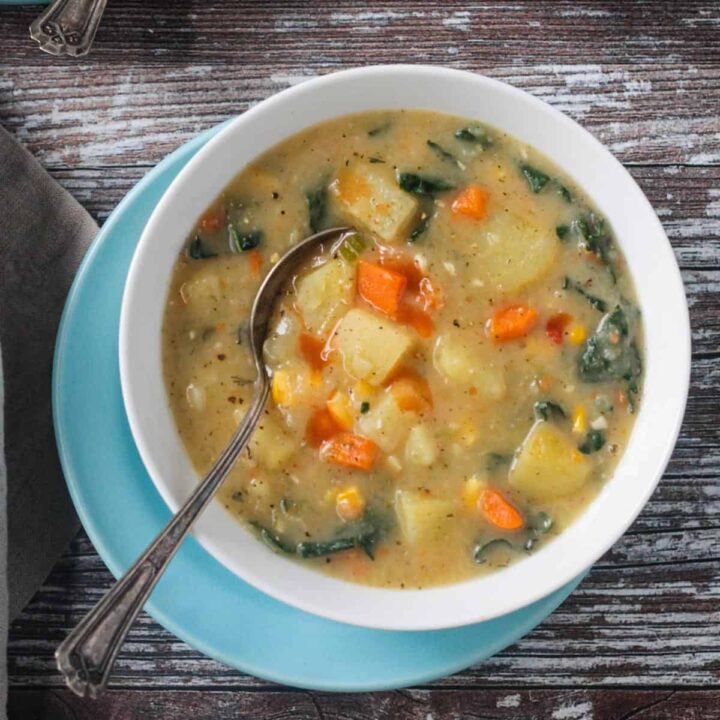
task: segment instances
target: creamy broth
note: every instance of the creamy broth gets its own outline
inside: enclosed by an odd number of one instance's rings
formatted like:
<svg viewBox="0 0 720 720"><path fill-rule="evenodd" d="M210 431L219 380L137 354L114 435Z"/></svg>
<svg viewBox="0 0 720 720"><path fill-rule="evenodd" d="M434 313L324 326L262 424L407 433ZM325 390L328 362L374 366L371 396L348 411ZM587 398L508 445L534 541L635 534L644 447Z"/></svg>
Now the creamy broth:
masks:
<svg viewBox="0 0 720 720"><path fill-rule="evenodd" d="M266 363L273 374L272 396L258 431L218 495L225 508L276 551L340 578L376 586L419 588L471 578L533 553L572 522L610 477L626 445L641 392L641 322L631 278L609 227L569 176L531 148L501 132L461 118L414 110L357 114L315 126L274 147L242 171L198 221L173 271L163 326L163 364L169 400L181 438L198 473L204 473L229 439L251 398L254 373L245 335L251 302L264 274L288 247L316 230L345 224L357 229L333 247L323 247L280 296L266 347Z"/></svg>

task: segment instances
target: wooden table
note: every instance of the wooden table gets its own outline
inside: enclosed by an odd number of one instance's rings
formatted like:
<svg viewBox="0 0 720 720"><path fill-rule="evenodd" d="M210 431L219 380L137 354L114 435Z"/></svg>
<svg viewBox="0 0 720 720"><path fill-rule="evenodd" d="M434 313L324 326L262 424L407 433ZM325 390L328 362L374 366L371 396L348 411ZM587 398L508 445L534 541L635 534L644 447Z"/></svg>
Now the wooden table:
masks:
<svg viewBox="0 0 720 720"><path fill-rule="evenodd" d="M671 240L685 279L692 319L694 368L687 416L675 454L656 493L634 526L600 562L563 606L523 640L486 662L429 686L357 696L300 691L260 681L203 657L144 616L137 622L120 657L110 690L98 703L77 699L64 689L53 663L54 647L108 587L111 577L83 533L78 537L11 630L9 652L11 718L321 718L463 718L585 720L720 718L720 390L720 309L720 4L709 2L634 3L630 2L383 2L212 2L208 0L111 0L90 58L75 61L54 59L37 51L26 30L38 7L0 9L0 120L101 223L123 195L160 159L189 138L290 84L341 68L376 63L423 62L473 70L515 84L559 108L587 127L624 162L651 200Z"/></svg>

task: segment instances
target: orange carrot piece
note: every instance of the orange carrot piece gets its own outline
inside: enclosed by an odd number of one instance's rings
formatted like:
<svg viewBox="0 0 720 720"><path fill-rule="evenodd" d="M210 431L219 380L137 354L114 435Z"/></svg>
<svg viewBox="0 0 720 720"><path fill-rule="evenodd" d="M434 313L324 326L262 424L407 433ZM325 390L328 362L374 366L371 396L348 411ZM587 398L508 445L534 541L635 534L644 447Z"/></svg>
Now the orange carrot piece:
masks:
<svg viewBox="0 0 720 720"><path fill-rule="evenodd" d="M306 428L305 438L308 445L315 448L321 447L326 442L330 440L342 432L342 428L335 420L325 407L314 412L310 418Z"/></svg>
<svg viewBox="0 0 720 720"><path fill-rule="evenodd" d="M433 400L431 391L427 380L420 374L412 370L406 369L399 374L393 381L390 387L391 392L396 403L402 411L422 412L433 406Z"/></svg>
<svg viewBox="0 0 720 720"><path fill-rule="evenodd" d="M423 338L430 338L433 334L435 329L435 325L428 313L412 305L405 304L400 307L396 319L400 322L409 325Z"/></svg>
<svg viewBox="0 0 720 720"><path fill-rule="evenodd" d="M406 278L408 283L407 290L409 294L416 294L419 290L421 281L426 277L422 270L410 259L397 254L391 254L385 253L380 255L379 262L381 266L402 275Z"/></svg>
<svg viewBox="0 0 720 720"><path fill-rule="evenodd" d="M479 506L487 520L498 528L508 530L513 530L521 528L524 522L522 517L515 507L504 498L497 490L491 489L486 489L481 494L478 501Z"/></svg>
<svg viewBox="0 0 720 720"><path fill-rule="evenodd" d="M254 249L247 253L250 264L251 271L255 276L259 276L261 271L262 263L262 255L259 250Z"/></svg>
<svg viewBox="0 0 720 720"><path fill-rule="evenodd" d="M527 335L533 328L538 320L538 311L526 305L509 305L495 312L489 324L488 333L496 342L503 342L521 338Z"/></svg>
<svg viewBox="0 0 720 720"><path fill-rule="evenodd" d="M200 220L199 225L202 230L215 231L221 227L224 217L223 213L218 210L211 210L203 215Z"/></svg>
<svg viewBox="0 0 720 720"><path fill-rule="evenodd" d="M572 320L572 315L564 312L560 312L551 316L546 325L546 334L554 343L559 345L563 343L565 330L567 326Z"/></svg>
<svg viewBox="0 0 720 720"><path fill-rule="evenodd" d="M310 366L314 370L322 370L328 362L324 355L326 344L325 340L307 332L301 332L298 343L300 352L303 358Z"/></svg>
<svg viewBox="0 0 720 720"><path fill-rule="evenodd" d="M487 215L488 191L476 185L470 185L458 194L452 204L451 209L454 215L462 215L477 220L483 219Z"/></svg>
<svg viewBox="0 0 720 720"><path fill-rule="evenodd" d="M360 260L358 264L357 277L357 291L364 300L380 311L391 317L396 317L404 293L408 283L407 278L402 274L381 265Z"/></svg>
<svg viewBox="0 0 720 720"><path fill-rule="evenodd" d="M378 447L372 440L349 432L343 432L323 442L320 448L320 459L326 462L356 469L368 470L373 466L378 454Z"/></svg>

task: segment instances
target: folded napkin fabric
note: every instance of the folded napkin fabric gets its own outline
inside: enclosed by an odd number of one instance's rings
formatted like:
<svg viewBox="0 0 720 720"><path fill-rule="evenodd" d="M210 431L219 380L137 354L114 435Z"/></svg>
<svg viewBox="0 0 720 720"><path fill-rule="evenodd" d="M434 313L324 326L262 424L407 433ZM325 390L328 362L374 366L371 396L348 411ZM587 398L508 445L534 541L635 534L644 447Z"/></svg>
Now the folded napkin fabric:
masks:
<svg viewBox="0 0 720 720"><path fill-rule="evenodd" d="M0 533L0 552L7 553L7 571L0 580L9 590L9 608L2 608L3 595L0 590L0 610L4 610L4 626L0 626L0 635L6 636L6 623L19 613L46 577L54 563L77 531L78 525L60 468L53 431L51 405L51 374L56 334L66 295L81 259L97 231L96 225L85 209L51 178L33 157L0 127L0 339L4 376L4 462L8 488L0 487L0 501L6 489L7 537ZM0 471L4 465L0 447Z"/></svg>

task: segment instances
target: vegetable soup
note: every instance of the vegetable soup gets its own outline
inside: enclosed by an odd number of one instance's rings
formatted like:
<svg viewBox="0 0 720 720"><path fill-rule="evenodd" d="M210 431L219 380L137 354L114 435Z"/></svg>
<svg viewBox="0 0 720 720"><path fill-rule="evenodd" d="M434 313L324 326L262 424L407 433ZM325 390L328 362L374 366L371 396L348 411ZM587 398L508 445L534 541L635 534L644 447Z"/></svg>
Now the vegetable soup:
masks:
<svg viewBox="0 0 720 720"><path fill-rule="evenodd" d="M163 360L168 396L180 435L198 473L205 473L243 417L253 392L254 370L246 336L249 311L262 277L288 247L315 231L336 226L352 227L332 246L322 247L278 296L264 357L272 377L272 395L256 434L219 493L224 507L274 550L339 578L382 587L419 588L471 578L537 551L581 512L611 475L627 443L639 400L642 369L641 322L631 278L608 225L572 180L541 155L503 132L469 121L423 110L362 113L323 123L286 140L243 169L198 221L174 269L163 327Z"/></svg>

